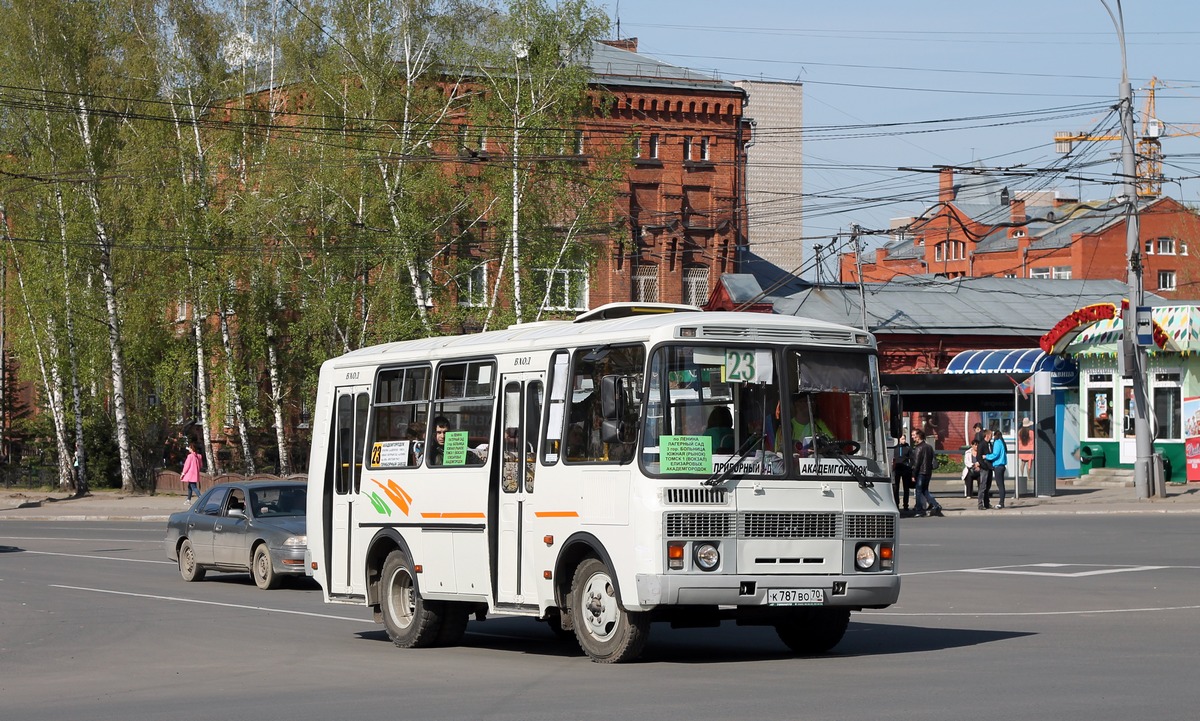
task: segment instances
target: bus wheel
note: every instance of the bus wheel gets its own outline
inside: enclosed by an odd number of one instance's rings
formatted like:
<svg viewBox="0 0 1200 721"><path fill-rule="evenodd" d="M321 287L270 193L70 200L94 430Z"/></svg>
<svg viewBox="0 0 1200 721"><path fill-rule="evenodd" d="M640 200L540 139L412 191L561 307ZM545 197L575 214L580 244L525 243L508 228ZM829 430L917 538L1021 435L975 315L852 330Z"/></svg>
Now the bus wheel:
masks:
<svg viewBox="0 0 1200 721"><path fill-rule="evenodd" d="M622 606L609 570L604 563L594 558L584 559L573 575L571 598L575 635L582 649L593 661L601 663L619 663L634 660L640 655L648 638L649 626L648 614L626 611Z"/></svg>
<svg viewBox="0 0 1200 721"><path fill-rule="evenodd" d="M425 600L420 595L410 563L405 554L399 550L389 553L383 567L380 594L381 612L388 635L396 646L403 648L415 648L432 646L436 643L442 624L442 604Z"/></svg>
<svg viewBox="0 0 1200 721"><path fill-rule="evenodd" d="M179 570L184 581L191 582L203 580L206 574L206 569L198 565L195 558L194 550L190 541L185 539L182 543L179 550Z"/></svg>
<svg viewBox="0 0 1200 721"><path fill-rule="evenodd" d="M781 640L794 652L801 655L816 655L826 653L841 641L847 629L850 616L850 609L825 607L805 609L786 621L775 624L775 629Z"/></svg>

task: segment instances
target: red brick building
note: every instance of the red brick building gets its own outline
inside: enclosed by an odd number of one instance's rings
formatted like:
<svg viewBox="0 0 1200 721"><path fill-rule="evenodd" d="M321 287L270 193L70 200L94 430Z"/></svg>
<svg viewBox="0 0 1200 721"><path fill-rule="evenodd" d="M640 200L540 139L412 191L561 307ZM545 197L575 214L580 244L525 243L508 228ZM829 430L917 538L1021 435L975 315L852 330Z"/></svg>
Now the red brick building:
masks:
<svg viewBox="0 0 1200 721"><path fill-rule="evenodd" d="M589 280L588 307L619 301L682 302L703 305L722 274L736 271L737 247L745 241L744 184L745 150L749 125L743 122L744 90L690 69L669 65L637 53L637 38L596 43L591 61L594 88L616 98L615 105L602 112L598 96L594 117L583 125L585 143L634 142L634 159L614 215L623 231L606 239L608 244Z"/></svg>
<svg viewBox="0 0 1200 721"><path fill-rule="evenodd" d="M1126 224L1124 209L1095 203L1085 204L1072 200L1031 198L1027 201L993 179L972 175L958 185L952 168L940 172L938 203L911 224L895 239L862 259L862 277L869 282L883 282L900 275L938 274L947 277L993 277L1090 280L1095 279L1127 279ZM1194 298L1200 275L1200 216L1172 198L1162 197L1139 207L1140 237L1144 255L1144 289L1170 299ZM853 253L840 257L839 277L846 282L856 282L858 277Z"/></svg>

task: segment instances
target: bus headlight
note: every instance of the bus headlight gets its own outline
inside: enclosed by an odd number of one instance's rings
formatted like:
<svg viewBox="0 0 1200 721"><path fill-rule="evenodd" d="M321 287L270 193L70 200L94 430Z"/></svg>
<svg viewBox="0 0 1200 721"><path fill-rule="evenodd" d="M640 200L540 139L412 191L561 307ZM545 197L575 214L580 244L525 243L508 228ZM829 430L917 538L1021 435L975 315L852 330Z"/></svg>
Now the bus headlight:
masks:
<svg viewBox="0 0 1200 721"><path fill-rule="evenodd" d="M863 544L856 547L855 560L855 565L860 570L869 570L875 566L877 559L877 555L873 546L868 544Z"/></svg>
<svg viewBox="0 0 1200 721"><path fill-rule="evenodd" d="M696 546L694 552L694 559L697 566L704 571L711 571L717 568L720 562L720 555L719 551L715 545L711 543L701 543Z"/></svg>

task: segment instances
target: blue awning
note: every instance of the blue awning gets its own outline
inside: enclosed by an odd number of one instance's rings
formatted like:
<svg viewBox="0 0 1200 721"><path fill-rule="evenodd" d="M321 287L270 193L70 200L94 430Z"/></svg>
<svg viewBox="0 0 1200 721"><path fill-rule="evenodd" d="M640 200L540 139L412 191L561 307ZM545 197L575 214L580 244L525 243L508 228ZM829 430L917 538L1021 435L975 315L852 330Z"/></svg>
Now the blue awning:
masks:
<svg viewBox="0 0 1200 721"><path fill-rule="evenodd" d="M960 352L951 359L945 371L948 374L969 374L992 373L1027 374L1043 370L1053 370L1056 358L1048 356L1039 348L1025 349L972 350Z"/></svg>

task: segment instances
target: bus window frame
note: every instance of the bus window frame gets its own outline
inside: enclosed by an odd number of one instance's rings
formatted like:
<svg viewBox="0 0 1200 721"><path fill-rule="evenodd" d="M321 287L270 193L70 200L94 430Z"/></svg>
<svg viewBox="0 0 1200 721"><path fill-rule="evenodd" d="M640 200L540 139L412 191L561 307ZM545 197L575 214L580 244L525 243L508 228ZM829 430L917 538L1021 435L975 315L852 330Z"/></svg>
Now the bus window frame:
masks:
<svg viewBox="0 0 1200 721"><path fill-rule="evenodd" d="M418 407L424 405L426 431L416 440L424 444L430 422L435 369L430 361L420 362L391 364L377 368L371 383L372 391L368 424L368 433L365 449L373 448L379 437L377 431L379 408ZM422 401L391 401L384 403L376 400L382 396L380 385L382 375L394 371L404 371L421 368L427 369L426 398ZM375 466L371 464L369 455L364 461L364 468L372 471L417 469L425 465L423 452L417 463L405 466ZM415 452L410 447L410 455ZM410 422L421 422L419 419ZM420 416L419 410L415 415Z"/></svg>

